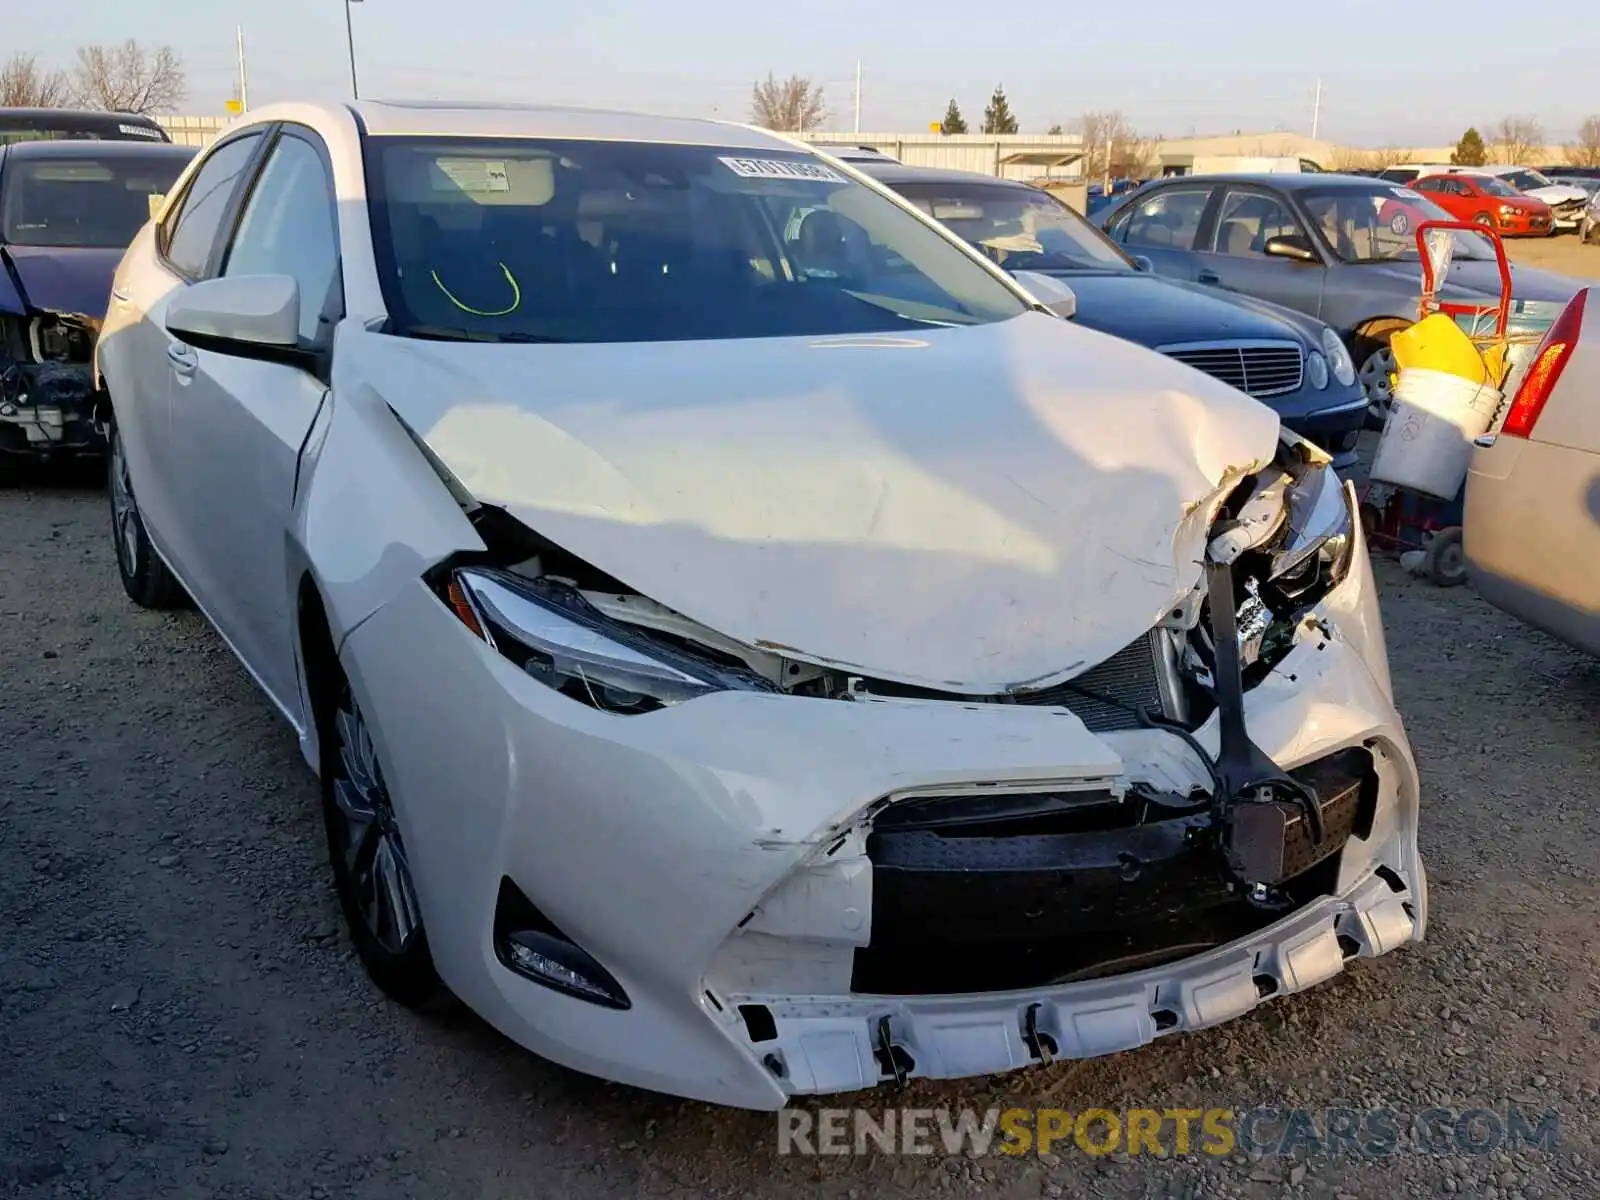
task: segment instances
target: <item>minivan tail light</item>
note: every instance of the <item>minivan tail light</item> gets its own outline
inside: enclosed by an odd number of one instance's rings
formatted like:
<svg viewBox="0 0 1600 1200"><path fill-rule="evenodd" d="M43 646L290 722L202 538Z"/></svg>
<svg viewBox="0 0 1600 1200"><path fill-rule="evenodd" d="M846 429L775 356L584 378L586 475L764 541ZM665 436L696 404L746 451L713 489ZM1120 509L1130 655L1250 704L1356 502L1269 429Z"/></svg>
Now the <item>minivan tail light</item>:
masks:
<svg viewBox="0 0 1600 1200"><path fill-rule="evenodd" d="M1563 310L1542 340L1516 394L1500 431L1502 435L1526 439L1530 436L1548 398L1577 345L1581 330L1582 316L1589 292L1588 287L1578 291Z"/></svg>

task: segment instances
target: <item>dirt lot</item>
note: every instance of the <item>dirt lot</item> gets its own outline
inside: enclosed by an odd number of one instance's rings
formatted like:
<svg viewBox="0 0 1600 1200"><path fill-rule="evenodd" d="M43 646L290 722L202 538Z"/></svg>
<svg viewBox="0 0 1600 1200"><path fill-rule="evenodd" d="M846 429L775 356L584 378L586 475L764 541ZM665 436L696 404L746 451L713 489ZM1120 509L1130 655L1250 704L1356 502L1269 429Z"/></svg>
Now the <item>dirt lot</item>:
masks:
<svg viewBox="0 0 1600 1200"><path fill-rule="evenodd" d="M507 1200L545 1196L863 1197L868 1195L1356 1197L1450 1193L1500 1199L1600 1195L1600 802L1600 666L1502 618L1466 589L1439 590L1379 565L1396 686L1426 777L1425 853L1430 861L1434 923L1428 943L1353 968L1331 983L1223 1027L1113 1058L861 1099L870 1105L1221 1108L1395 1108L1401 1124L1429 1107L1558 1113L1560 1146L1517 1153L1186 1157L1091 1159L1068 1147L1052 1158L778 1157L773 1117L714 1109L590 1081L529 1057L471 1018L428 1024L387 1003L368 985L349 951L329 885L314 787L285 728L199 616L135 612L117 587L102 493L91 482L54 479L0 493L0 1153L0 1188L28 1197L394 1198ZM1562 241L1517 247L1524 262L1559 252L1600 277L1600 252Z"/></svg>

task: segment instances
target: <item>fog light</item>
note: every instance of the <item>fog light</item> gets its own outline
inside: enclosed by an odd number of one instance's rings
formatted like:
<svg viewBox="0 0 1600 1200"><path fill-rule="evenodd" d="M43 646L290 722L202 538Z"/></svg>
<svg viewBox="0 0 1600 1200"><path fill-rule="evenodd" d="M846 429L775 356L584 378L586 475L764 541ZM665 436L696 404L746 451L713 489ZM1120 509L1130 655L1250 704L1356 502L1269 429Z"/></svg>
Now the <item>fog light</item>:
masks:
<svg viewBox="0 0 1600 1200"><path fill-rule="evenodd" d="M605 1007L624 1010L632 1004L619 982L595 959L555 925L509 878L503 878L495 914L493 940L497 958L506 968L527 979L570 996Z"/></svg>
<svg viewBox="0 0 1600 1200"><path fill-rule="evenodd" d="M573 945L535 931L519 930L509 933L501 947L501 960L513 970L528 978L574 996L606 1007L626 1009L632 1005L614 979L588 955Z"/></svg>

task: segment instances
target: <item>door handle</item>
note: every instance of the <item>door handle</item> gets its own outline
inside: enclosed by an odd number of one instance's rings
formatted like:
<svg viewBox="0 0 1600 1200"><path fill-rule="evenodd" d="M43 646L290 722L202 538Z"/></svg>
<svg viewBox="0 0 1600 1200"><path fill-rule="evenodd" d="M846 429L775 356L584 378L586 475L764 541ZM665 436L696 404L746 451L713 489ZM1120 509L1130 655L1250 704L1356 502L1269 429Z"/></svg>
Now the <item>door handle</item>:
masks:
<svg viewBox="0 0 1600 1200"><path fill-rule="evenodd" d="M192 376L198 367L198 358L194 349L186 344L179 342L170 343L167 349L167 356L174 372L183 377Z"/></svg>
<svg viewBox="0 0 1600 1200"><path fill-rule="evenodd" d="M1208 269L1201 269L1197 275L1197 281L1202 284L1215 285L1221 283L1221 277L1215 272Z"/></svg>
<svg viewBox="0 0 1600 1200"><path fill-rule="evenodd" d="M132 299L131 294L121 289L113 288L111 295L113 300L118 303L123 304L130 303Z"/></svg>

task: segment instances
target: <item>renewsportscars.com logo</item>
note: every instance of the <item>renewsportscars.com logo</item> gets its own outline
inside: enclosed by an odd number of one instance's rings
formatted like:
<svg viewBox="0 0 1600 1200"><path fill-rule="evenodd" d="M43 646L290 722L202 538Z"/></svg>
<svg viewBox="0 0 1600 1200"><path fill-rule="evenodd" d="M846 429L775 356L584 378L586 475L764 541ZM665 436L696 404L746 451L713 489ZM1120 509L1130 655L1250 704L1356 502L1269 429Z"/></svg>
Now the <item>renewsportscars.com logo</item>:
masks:
<svg viewBox="0 0 1600 1200"><path fill-rule="evenodd" d="M778 1113L778 1154L791 1155L938 1154L967 1156L1047 1154L1075 1150L1090 1156L1127 1154L1227 1156L1237 1151L1269 1156L1300 1153L1381 1157L1402 1153L1481 1155L1526 1147L1545 1152L1559 1150L1559 1113L1549 1109L1535 1118L1510 1104L1503 1109L1486 1108L1417 1110L1332 1108L1324 1109L1134 1108L1122 1109L992 1108L982 1112L971 1109L890 1109L877 1113L863 1109L785 1109Z"/></svg>

